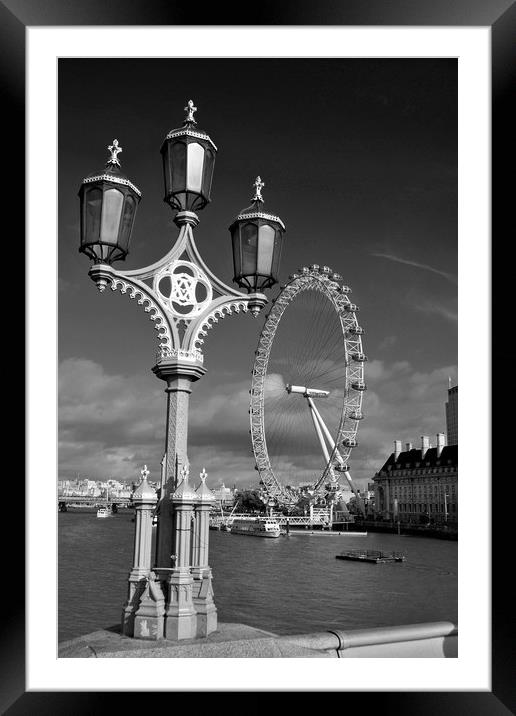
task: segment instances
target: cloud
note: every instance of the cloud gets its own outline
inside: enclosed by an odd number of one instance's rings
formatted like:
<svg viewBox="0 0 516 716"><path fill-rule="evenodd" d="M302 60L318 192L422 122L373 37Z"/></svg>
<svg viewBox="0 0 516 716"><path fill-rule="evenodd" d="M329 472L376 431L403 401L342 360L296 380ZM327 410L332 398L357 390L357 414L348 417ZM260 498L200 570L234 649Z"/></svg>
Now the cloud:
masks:
<svg viewBox="0 0 516 716"><path fill-rule="evenodd" d="M397 336L393 335L387 335L381 342L378 347L380 351L381 350L389 349L397 343Z"/></svg>
<svg viewBox="0 0 516 716"><path fill-rule="evenodd" d="M435 268L429 265L401 258L390 254L378 253L372 253L371 255L375 257L384 258L394 262L400 263L422 269L439 275L451 282L457 284L457 278L452 274Z"/></svg>
<svg viewBox="0 0 516 716"><path fill-rule="evenodd" d="M104 479L111 477L133 479L143 463L151 461L148 454L155 454L155 465L161 458L159 444L164 433L164 420L163 413L165 405L163 392L158 389L149 391L145 378L107 374L100 365L90 360L70 358L61 362L59 369L58 392L59 457L60 476L71 477L77 473L86 474L93 479Z"/></svg>
<svg viewBox="0 0 516 716"><path fill-rule="evenodd" d="M67 359L59 365L59 464L61 477L75 477L76 473L95 479L117 478L135 480L143 463L149 465L151 477L158 478L164 445L165 399L161 384L155 386L153 377L109 374L97 362L81 359ZM372 360L367 363L365 372L368 389L364 394L363 411L366 417L359 425L358 446L353 452L350 464L352 477L360 487L366 485L389 456L395 439L419 445L420 435L434 435L445 430L445 404L449 375L455 383L458 371L454 365L442 366L428 372L415 370L409 362ZM208 471L210 485L256 485L258 481L249 433L249 385L246 381L228 382L206 390L193 391L191 400L188 453L194 481L204 466ZM267 390L283 394L292 407L283 423L288 426L290 438L266 422L267 440L274 449L276 464L286 483L313 481L319 473L322 463L318 444L304 401L285 394L282 375L269 375ZM324 408L320 400L320 409L331 422L334 408L329 401Z"/></svg>
<svg viewBox="0 0 516 716"><path fill-rule="evenodd" d="M455 311L440 303L433 301L427 301L423 303L414 305L415 309L423 312L437 315L452 323L457 323L458 319L457 311Z"/></svg>

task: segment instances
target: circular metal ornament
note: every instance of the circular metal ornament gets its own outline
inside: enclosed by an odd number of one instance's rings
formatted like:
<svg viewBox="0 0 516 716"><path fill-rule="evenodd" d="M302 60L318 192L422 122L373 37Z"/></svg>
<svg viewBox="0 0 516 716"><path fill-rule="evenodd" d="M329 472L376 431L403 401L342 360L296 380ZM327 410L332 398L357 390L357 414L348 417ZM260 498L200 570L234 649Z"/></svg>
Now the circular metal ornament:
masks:
<svg viewBox="0 0 516 716"><path fill-rule="evenodd" d="M164 306L174 317L189 320L201 315L211 304L213 297L213 288L206 274L195 264L185 260L175 260L160 270L154 277L153 288Z"/></svg>

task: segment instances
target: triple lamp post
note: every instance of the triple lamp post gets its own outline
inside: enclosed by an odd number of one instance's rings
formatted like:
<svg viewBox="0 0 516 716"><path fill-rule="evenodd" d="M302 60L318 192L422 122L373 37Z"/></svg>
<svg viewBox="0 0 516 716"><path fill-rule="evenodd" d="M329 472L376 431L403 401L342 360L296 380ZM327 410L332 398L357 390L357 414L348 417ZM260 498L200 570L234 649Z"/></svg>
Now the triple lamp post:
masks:
<svg viewBox="0 0 516 716"><path fill-rule="evenodd" d="M181 639L206 636L217 628L217 611L213 600L212 573L209 564L209 513L215 498L206 484L206 472L203 467L200 483L195 490L189 483L189 463L187 452L188 408L192 384L206 373L202 348L207 330L217 321L229 314L250 311L255 317L268 301L263 292L277 283L285 226L279 217L263 209L263 182L257 177L251 205L239 213L229 228L233 248L234 281L245 293L226 285L206 267L195 244L193 230L199 222L197 214L210 200L212 179L217 148L209 136L196 127L194 102L189 100L183 126L168 133L161 147L165 188L164 200L175 213L174 220L179 229L177 240L169 252L155 263L140 269L125 271L114 270L112 263L127 256L137 207L142 193L122 172L118 156L122 149L115 138L108 148L110 157L104 169L85 178L80 188L81 234L80 250L93 260L89 274L101 292L108 287L130 296L148 313L158 333L159 349L152 372L166 383L167 405L165 451L159 498L147 481L148 471L142 469L142 479L132 496L136 511L134 561L129 577L128 600L123 610L122 634L150 639ZM157 531L154 557L152 553L152 513L157 514Z"/></svg>

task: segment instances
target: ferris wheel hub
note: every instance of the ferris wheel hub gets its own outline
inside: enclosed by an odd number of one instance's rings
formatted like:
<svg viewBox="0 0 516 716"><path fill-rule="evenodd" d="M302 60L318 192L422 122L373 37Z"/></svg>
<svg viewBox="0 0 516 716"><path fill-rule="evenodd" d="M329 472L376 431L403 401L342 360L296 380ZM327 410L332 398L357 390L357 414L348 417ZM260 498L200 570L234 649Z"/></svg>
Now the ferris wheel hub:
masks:
<svg viewBox="0 0 516 716"><path fill-rule="evenodd" d="M291 393L301 394L305 397L316 397L325 398L329 396L330 392L331 391L327 391L318 389L308 388L304 386L299 386L287 384L285 387L288 394L293 394Z"/></svg>

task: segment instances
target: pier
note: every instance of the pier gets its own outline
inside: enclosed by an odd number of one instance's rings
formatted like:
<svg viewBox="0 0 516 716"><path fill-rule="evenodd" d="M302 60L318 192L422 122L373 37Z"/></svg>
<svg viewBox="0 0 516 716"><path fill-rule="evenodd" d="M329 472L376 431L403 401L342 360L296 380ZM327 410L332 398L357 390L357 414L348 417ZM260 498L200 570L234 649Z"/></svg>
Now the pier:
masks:
<svg viewBox="0 0 516 716"><path fill-rule="evenodd" d="M349 515L345 518L343 513L334 513L328 508L314 508L309 515L301 516L285 515L281 513L274 512L270 512L267 516L275 519L283 530L287 532L292 528L317 529L331 530L336 526L341 526L347 528L349 525L354 524L354 517ZM257 515L246 513L231 513L226 515L213 513L210 516L210 528L215 529L220 529L223 527L230 527L234 519L255 517Z"/></svg>
<svg viewBox="0 0 516 716"><path fill-rule="evenodd" d="M132 507L132 499L129 497L111 497L108 499L100 496L96 497L86 495L82 496L58 496L58 512L66 512L69 508L74 509L84 509L88 508L95 509L102 507L107 507L113 512L117 512L118 508L127 508Z"/></svg>

